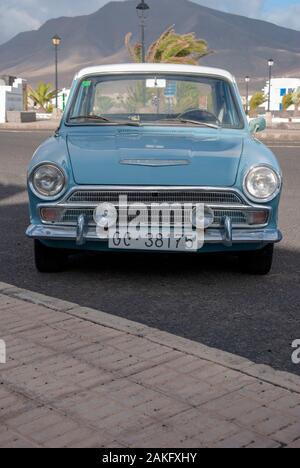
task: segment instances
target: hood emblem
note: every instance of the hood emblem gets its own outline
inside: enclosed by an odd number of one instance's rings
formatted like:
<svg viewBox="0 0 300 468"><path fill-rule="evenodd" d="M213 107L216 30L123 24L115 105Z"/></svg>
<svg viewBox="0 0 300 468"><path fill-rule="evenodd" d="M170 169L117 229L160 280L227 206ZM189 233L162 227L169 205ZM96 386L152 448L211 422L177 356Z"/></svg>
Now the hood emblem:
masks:
<svg viewBox="0 0 300 468"><path fill-rule="evenodd" d="M154 167L171 166L176 166L189 165L190 161L187 159L121 159L119 164L125 165L150 166Z"/></svg>

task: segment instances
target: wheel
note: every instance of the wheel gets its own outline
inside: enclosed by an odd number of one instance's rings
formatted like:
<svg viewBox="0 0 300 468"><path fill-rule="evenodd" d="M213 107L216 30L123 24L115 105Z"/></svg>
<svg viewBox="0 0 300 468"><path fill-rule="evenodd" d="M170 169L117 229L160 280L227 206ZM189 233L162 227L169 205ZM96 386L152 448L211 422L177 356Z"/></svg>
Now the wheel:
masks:
<svg viewBox="0 0 300 468"><path fill-rule="evenodd" d="M245 273L256 275L267 275L271 271L273 260L274 248L274 244L269 244L261 250L256 251L244 252L239 255L240 269Z"/></svg>
<svg viewBox="0 0 300 468"><path fill-rule="evenodd" d="M62 249L50 248L46 246L36 239L34 242L34 248L35 264L38 271L42 273L49 273L60 272L66 269L68 261L68 255L66 251Z"/></svg>

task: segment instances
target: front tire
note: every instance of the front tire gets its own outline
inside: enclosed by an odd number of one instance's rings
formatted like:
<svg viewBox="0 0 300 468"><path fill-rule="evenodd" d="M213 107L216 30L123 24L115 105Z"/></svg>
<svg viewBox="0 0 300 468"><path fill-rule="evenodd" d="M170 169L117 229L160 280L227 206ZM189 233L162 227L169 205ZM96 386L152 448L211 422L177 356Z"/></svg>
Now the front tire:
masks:
<svg viewBox="0 0 300 468"><path fill-rule="evenodd" d="M68 261L68 255L66 251L62 249L50 248L41 243L39 240L34 240L34 249L35 265L38 271L42 273L49 273L60 272L64 271L67 267Z"/></svg>
<svg viewBox="0 0 300 468"><path fill-rule="evenodd" d="M260 250L241 253L239 256L240 267L242 272L249 274L256 275L266 275L270 273L273 264L274 246L273 244L268 244L267 246Z"/></svg>

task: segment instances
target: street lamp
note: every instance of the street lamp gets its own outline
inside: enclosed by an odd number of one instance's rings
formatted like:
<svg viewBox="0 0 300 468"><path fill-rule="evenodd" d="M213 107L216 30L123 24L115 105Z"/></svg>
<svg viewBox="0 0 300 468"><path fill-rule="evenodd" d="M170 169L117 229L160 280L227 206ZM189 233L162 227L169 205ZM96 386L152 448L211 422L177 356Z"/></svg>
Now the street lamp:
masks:
<svg viewBox="0 0 300 468"><path fill-rule="evenodd" d="M52 39L52 43L54 47L55 53L55 81L56 99L56 104L55 106L57 111L58 109L58 47L60 46L61 42L61 38L57 35L55 35Z"/></svg>
<svg viewBox="0 0 300 468"><path fill-rule="evenodd" d="M246 114L248 117L249 111L249 89L250 77L248 76L245 77L246 87Z"/></svg>
<svg viewBox="0 0 300 468"><path fill-rule="evenodd" d="M141 0L141 1L137 6L136 8L138 17L140 18L141 34L142 55L142 63L146 62L145 61L145 22L147 15L147 14L150 9L150 8L146 2L145 4L145 0Z"/></svg>
<svg viewBox="0 0 300 468"><path fill-rule="evenodd" d="M268 110L269 114L271 110L271 90L272 72L272 68L274 65L274 61L273 59L269 59L268 63L269 71L269 85L268 102Z"/></svg>

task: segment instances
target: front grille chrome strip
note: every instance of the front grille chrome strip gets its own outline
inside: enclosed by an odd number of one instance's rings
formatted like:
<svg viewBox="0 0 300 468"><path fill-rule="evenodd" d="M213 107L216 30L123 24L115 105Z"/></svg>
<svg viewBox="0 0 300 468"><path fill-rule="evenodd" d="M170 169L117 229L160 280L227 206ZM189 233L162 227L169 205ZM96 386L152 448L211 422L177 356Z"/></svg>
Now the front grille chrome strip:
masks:
<svg viewBox="0 0 300 468"><path fill-rule="evenodd" d="M147 192L133 191L87 191L81 190L73 193L67 200L68 203L72 203L95 204L107 202L109 203L118 204L120 196L126 196L129 203L144 203L148 205L155 203L189 203L222 204L239 205L243 204L243 200L236 193L224 192L180 191L176 192L170 191L151 191Z"/></svg>
<svg viewBox="0 0 300 468"><path fill-rule="evenodd" d="M215 214L215 219L213 227L221 227L224 217L229 217L233 227L240 228L253 228L253 225L249 224L248 219L248 210L260 210L268 212L268 218L266 223L256 227L263 227L267 225L270 219L271 207L260 206L251 204L239 190L224 188L170 187L91 187L86 186L79 189L75 188L65 196L61 202L52 203L47 206L52 207L56 207L60 209L60 217L52 224L72 226L76 226L79 215L84 215L88 225L93 227L95 224L93 217L95 208L101 203L110 203L117 206L119 203L119 196L127 196L127 203L132 205L144 203L148 208L153 204L173 203L188 204L194 206L202 203L212 208ZM151 225L151 213L145 217L142 223L143 227ZM179 221L173 216L170 220L170 225L173 226ZM187 210L186 217L190 219L192 213ZM41 204L39 208L45 208L46 204ZM162 218L159 225L163 226ZM48 223L41 220L44 224Z"/></svg>

